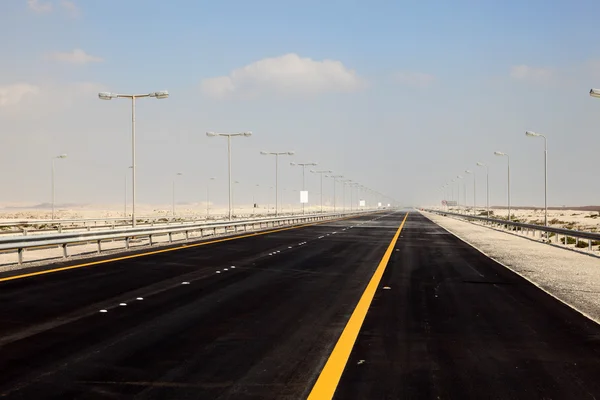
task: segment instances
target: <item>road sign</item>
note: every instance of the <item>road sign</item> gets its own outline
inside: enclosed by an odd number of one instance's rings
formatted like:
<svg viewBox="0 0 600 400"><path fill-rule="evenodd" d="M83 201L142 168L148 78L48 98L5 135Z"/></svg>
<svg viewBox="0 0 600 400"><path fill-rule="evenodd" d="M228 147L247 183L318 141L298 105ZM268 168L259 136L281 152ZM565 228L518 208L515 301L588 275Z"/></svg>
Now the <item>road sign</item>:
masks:
<svg viewBox="0 0 600 400"><path fill-rule="evenodd" d="M300 191L300 203L308 203L308 191Z"/></svg>

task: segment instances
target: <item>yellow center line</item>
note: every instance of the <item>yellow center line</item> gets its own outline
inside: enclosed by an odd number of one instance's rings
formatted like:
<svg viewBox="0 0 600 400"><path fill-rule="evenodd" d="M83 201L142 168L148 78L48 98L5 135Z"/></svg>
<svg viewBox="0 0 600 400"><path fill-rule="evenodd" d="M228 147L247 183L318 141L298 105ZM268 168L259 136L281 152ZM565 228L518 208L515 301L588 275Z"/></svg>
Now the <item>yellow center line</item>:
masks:
<svg viewBox="0 0 600 400"><path fill-rule="evenodd" d="M92 266L118 261L153 255L212 244L235 240L250 237L263 235L301 228L354 218L357 216L350 216L341 218L305 224L283 228L230 237L193 244L185 244L179 247L165 249L118 257L69 266L28 273L8 277L0 278L0 282L10 281L35 276Z"/></svg>
<svg viewBox="0 0 600 400"><path fill-rule="evenodd" d="M341 334L334 348L309 395L307 400L321 400L332 399L336 390L350 355L374 296L388 263L399 236L408 217L407 213L395 234L377 268L361 297L348 322Z"/></svg>

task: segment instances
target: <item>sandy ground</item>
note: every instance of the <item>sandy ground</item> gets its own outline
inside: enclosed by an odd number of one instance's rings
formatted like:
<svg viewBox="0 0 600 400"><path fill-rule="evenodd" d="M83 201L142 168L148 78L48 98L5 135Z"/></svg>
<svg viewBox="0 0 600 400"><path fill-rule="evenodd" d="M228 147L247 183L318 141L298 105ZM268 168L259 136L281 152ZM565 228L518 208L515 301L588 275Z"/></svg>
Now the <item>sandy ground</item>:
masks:
<svg viewBox="0 0 600 400"><path fill-rule="evenodd" d="M566 228L585 231L600 232L600 213L591 211L563 210L548 210L548 221L550 226L560 228ZM518 222L543 225L544 223L544 209L531 210L511 209L511 219L517 218ZM508 209L493 209L491 218L501 218L506 219L508 215ZM486 216L486 210L483 208L477 208L476 215ZM463 209L450 207L450 211L464 213ZM447 211L438 206L436 210ZM472 214L470 208L467 213Z"/></svg>
<svg viewBox="0 0 600 400"><path fill-rule="evenodd" d="M591 318L600 324L600 258L567 250L559 247L550 245L468 222L427 212L422 213L433 221L489 256L532 282L559 299Z"/></svg>
<svg viewBox="0 0 600 400"><path fill-rule="evenodd" d="M114 218L123 218L125 214L123 205L92 205L88 206L63 208L59 207L55 208L55 219L91 219ZM40 209L23 207L15 208L4 208L0 205L0 222L6 221L31 219L44 220L50 220L52 215L50 209ZM139 218L146 217L173 217L172 205L137 205L136 214ZM207 214L206 205L200 204L196 205L176 205L175 212L175 218L205 218ZM236 205L233 210L233 214L243 216L275 214L274 205L253 209L252 205ZM208 212L211 217L228 215L228 206L212 205ZM301 212L301 205L283 204L280 207L280 213L288 214ZM312 205L305 208L306 213L320 211L320 206ZM333 212L333 206L324 205L323 212ZM131 218L131 205L127 210L127 217Z"/></svg>

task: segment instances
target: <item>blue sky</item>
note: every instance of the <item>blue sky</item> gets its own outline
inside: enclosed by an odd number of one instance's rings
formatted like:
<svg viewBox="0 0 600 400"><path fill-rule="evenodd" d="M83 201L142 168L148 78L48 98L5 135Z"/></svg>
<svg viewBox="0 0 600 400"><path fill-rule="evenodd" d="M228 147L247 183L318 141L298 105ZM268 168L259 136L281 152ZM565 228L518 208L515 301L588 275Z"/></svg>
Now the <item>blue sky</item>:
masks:
<svg viewBox="0 0 600 400"><path fill-rule="evenodd" d="M239 181L239 202L249 202L251 187L273 185L272 161L258 154L258 150L296 150L293 162L316 161L322 166L396 198L404 204L428 204L440 201L439 187L479 161L490 163L492 204L503 204L506 190L504 160L492 156L494 149L510 152L513 171L513 204L540 205L542 200L541 143L523 136L526 128L548 134L550 147L550 204L599 204L597 187L589 184L591 171L597 168L599 102L586 95L590 87L600 86L599 34L596 25L600 4L593 1L370 1L176 1L7 0L0 3L0 42L4 57L0 67L0 179L12 189L2 195L0 204L48 201L48 166L51 156L67 151L69 159L61 160L58 201L118 203L122 197L122 180L130 161L130 110L127 101L99 102L97 91L142 92L168 89L172 97L163 101L144 99L138 102L138 168L140 203L168 204L172 175L183 170L181 197L182 202L201 202L206 178L219 177L214 201L225 203L226 151L224 140L206 138L202 132L252 130L254 137L234 141L234 175ZM282 188L298 189L300 171L282 165ZM310 192L318 191L318 178L311 177Z"/></svg>

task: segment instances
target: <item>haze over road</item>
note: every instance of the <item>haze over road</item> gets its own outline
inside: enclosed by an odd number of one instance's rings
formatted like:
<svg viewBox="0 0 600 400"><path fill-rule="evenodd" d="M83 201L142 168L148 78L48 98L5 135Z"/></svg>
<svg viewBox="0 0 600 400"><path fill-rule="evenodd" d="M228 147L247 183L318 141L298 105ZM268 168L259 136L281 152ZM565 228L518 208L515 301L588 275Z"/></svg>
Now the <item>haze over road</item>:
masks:
<svg viewBox="0 0 600 400"><path fill-rule="evenodd" d="M416 212L386 212L204 245L12 280L0 280L0 393L6 398L103 398L300 399L334 392L338 399L428 398L589 398L600 395L600 347L600 327L446 232ZM366 297L368 313L355 342L338 343L341 334L351 332ZM373 302L365 294L370 286L375 288ZM341 365L329 361L341 355Z"/></svg>

